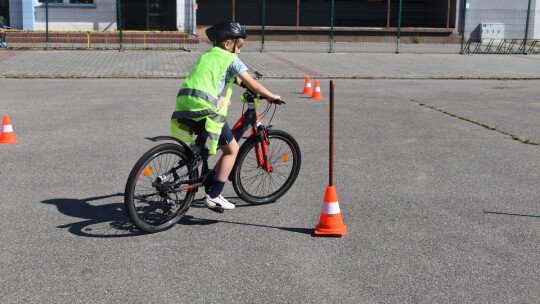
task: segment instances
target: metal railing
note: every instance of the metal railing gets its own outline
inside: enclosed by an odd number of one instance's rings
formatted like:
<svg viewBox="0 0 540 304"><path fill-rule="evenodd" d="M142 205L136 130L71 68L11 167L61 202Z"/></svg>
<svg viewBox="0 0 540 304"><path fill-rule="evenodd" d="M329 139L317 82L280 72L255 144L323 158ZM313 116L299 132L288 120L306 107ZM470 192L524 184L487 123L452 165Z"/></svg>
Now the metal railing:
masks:
<svg viewBox="0 0 540 304"><path fill-rule="evenodd" d="M198 35L194 25L199 15L215 20L232 18L246 26L249 36L243 51L355 52L436 53L540 54L540 21L533 17L540 14L531 5L531 0L504 1L508 7L492 4L498 8L480 7L480 0L441 0L439 7L427 7L424 3L399 0L386 0L373 2L327 1L272 1L262 0L249 2L237 7L226 1L218 2L224 7L216 7L210 11L187 10L183 16L162 13L172 11L163 5L167 1L157 1L164 7L144 8L144 15L138 16L142 10L120 0L111 0L108 6L91 0L39 0L38 4L31 7L32 12L12 10L10 29L5 30L5 42L8 48L79 49L169 49L204 51L210 47L204 33L204 27L200 27ZM34 18L28 27L28 19ZM18 22L16 16L20 16L22 21ZM194 0L185 1L194 4Z"/></svg>

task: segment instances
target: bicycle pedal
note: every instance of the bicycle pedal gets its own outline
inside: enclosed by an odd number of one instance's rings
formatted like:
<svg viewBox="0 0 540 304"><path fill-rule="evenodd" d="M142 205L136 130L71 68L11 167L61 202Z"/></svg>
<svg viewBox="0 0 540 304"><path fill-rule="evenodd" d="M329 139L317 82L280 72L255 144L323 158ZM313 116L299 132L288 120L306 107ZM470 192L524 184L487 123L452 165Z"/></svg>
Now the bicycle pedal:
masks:
<svg viewBox="0 0 540 304"><path fill-rule="evenodd" d="M216 212L217 213L224 213L224 209L220 207L215 207L211 208L213 207L205 206L212 211Z"/></svg>

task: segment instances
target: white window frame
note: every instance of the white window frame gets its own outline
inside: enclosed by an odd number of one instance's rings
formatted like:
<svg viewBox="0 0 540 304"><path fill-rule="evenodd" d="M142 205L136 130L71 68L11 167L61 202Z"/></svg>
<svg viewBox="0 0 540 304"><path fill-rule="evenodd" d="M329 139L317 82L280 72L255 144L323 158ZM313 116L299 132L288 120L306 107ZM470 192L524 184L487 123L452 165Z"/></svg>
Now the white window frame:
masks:
<svg viewBox="0 0 540 304"><path fill-rule="evenodd" d="M62 0L62 3L53 3L49 2L48 6L51 7L68 7L87 8L96 8L96 3L95 5L96 0L93 0L93 3L89 4L70 3L70 0ZM39 0L35 0L36 2L36 7L42 7L46 6L45 1L46 0L41 0L44 2L39 2ZM49 0L52 1L54 0Z"/></svg>

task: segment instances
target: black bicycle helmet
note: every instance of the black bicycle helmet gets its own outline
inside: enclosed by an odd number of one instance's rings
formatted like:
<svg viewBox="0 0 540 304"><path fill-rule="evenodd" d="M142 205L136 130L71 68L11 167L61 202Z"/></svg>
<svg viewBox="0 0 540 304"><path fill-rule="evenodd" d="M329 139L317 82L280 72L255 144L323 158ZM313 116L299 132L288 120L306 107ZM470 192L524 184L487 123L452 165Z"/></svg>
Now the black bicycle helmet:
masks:
<svg viewBox="0 0 540 304"><path fill-rule="evenodd" d="M211 27L206 30L206 34L210 41L217 45L223 41L228 39L235 38L242 38L244 39L248 36L245 30L240 24L236 22L224 21L225 22L220 22Z"/></svg>

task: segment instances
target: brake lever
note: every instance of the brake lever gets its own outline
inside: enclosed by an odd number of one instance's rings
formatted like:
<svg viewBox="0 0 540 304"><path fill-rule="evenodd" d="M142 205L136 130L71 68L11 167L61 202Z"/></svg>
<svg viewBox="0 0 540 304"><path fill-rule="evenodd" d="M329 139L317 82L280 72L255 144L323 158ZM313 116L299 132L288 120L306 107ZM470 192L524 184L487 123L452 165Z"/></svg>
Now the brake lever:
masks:
<svg viewBox="0 0 540 304"><path fill-rule="evenodd" d="M278 105L285 104L287 103L283 101L284 100L277 99L272 101L269 103L273 103Z"/></svg>

